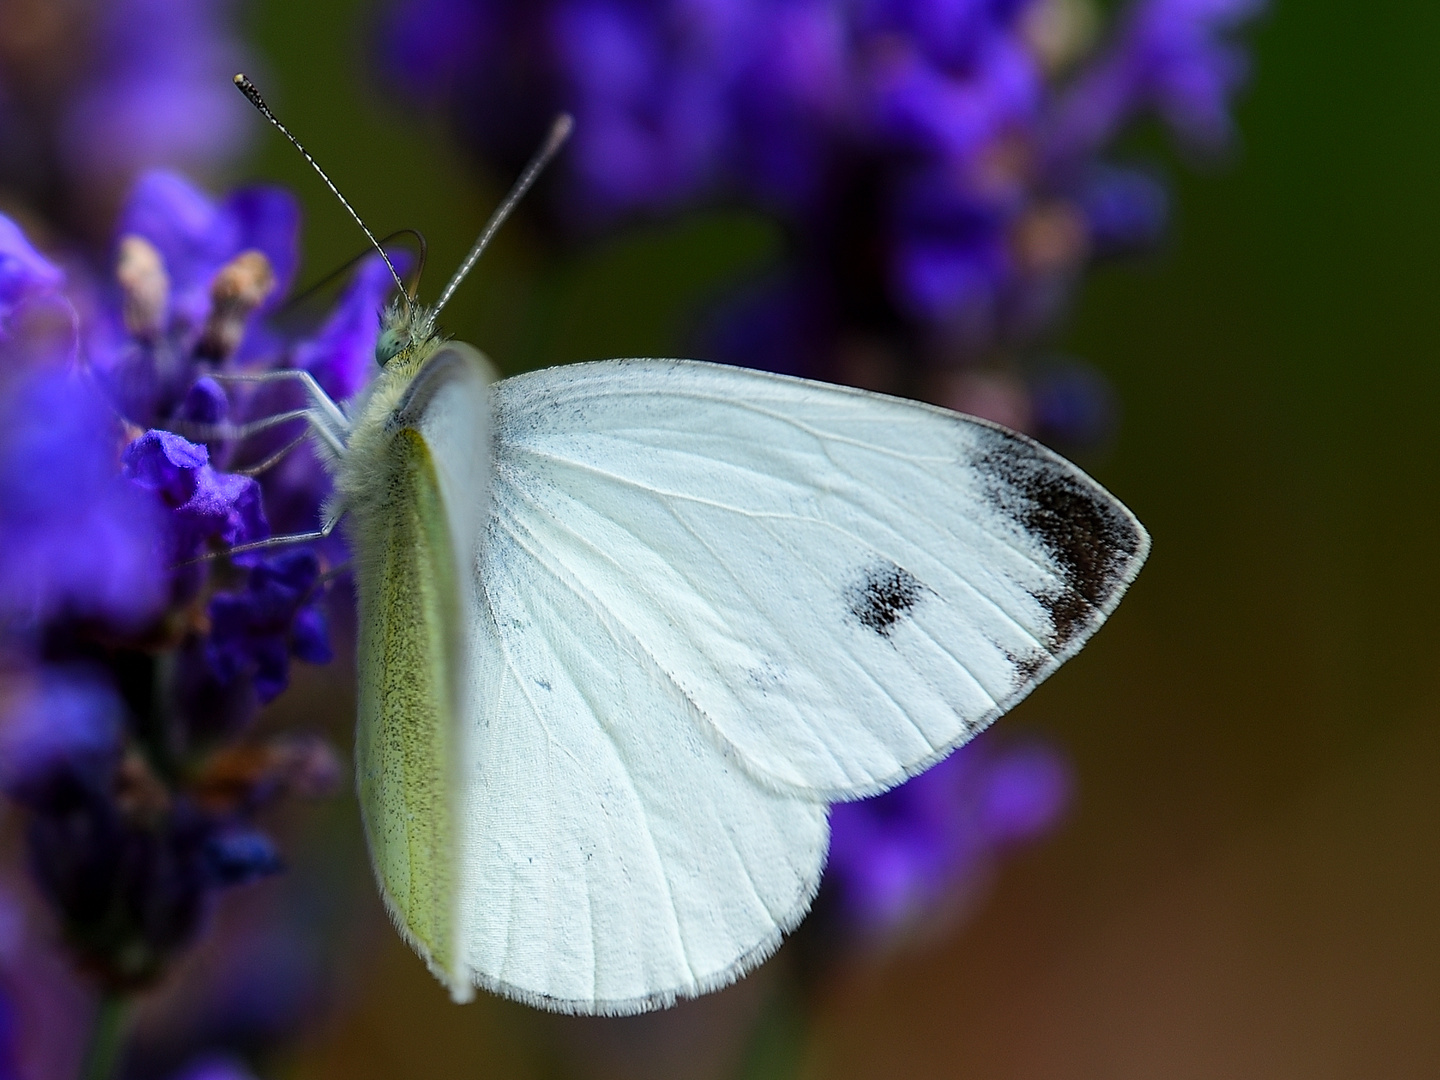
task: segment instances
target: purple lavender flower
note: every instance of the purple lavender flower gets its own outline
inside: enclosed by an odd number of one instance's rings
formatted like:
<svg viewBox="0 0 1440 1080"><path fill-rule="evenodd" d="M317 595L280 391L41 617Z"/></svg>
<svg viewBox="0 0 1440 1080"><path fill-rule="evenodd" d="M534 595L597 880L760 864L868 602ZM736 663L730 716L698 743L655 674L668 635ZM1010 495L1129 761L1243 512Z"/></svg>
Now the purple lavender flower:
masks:
<svg viewBox="0 0 1440 1080"><path fill-rule="evenodd" d="M991 737L983 737L902 786L872 799L836 805L831 811L832 837L826 884L843 920L867 939L884 939L927 928L966 904L986 882L1000 853L1045 835L1059 822L1069 801L1071 778L1063 757L1044 744L996 745Z"/></svg>
<svg viewBox="0 0 1440 1080"><path fill-rule="evenodd" d="M218 203L176 174L156 171L142 175L121 213L115 259L118 296L100 307L89 321L87 345L91 368L127 419L140 426L162 425L194 406L195 379L209 369L251 363L274 354L280 345L266 334L258 318L290 287L298 262L299 211L293 196L275 188L247 188Z"/></svg>
<svg viewBox="0 0 1440 1080"><path fill-rule="evenodd" d="M208 449L167 430L150 430L126 447L123 457L123 473L137 486L156 495L167 516L168 529L167 558L172 565L196 556L211 540L228 547L260 539L269 534L258 482L247 476L219 473L210 466Z"/></svg>
<svg viewBox="0 0 1440 1080"><path fill-rule="evenodd" d="M268 326L265 317L295 274L298 216L292 198L271 189L247 189L217 203L174 174L148 173L121 215L113 285L64 281L20 233L0 234L1 301L17 312L35 296L53 294L67 315L63 339L18 322L1 340L0 539L7 547L0 588L0 789L24 810L30 871L81 967L111 993L127 993L156 979L199 934L218 892L280 871L280 850L254 822L255 813L284 794L315 795L333 786L333 754L294 738L246 739L255 712L284 689L292 657L323 664L331 658L320 556L306 549L223 557L227 549L268 536L266 486L318 512L318 495L234 469L270 451L235 437L235 426L269 413L271 397L223 381L234 370L264 370L302 359L331 381L361 382L352 353L364 335L352 307L369 303L371 346L380 296L367 276L318 338L301 349Z"/></svg>
<svg viewBox="0 0 1440 1080"><path fill-rule="evenodd" d="M292 656L315 664L327 663L333 658L324 611L316 603L320 595L315 590L320 574L319 559L311 552L303 550L256 562L250 571L244 592L215 594L209 607L212 629L206 655L212 672L223 683L242 677L252 679L259 701L263 704L278 696L288 684L289 662Z"/></svg>
<svg viewBox="0 0 1440 1080"><path fill-rule="evenodd" d="M576 135L552 191L551 217L564 230L715 199L744 200L779 215L789 225L795 268L779 301L787 321L808 328L800 353L786 352L785 369L834 379L855 374L847 359L881 341L895 371L869 385L925 388L942 402L955 370L1000 369L1024 391L1032 356L1058 327L1077 278L1094 258L1152 248L1164 233L1168 201L1152 175L1102 160L1125 125L1147 112L1161 114L1184 141L1213 146L1229 138L1228 104L1246 71L1232 32L1260 9L1260 0L1135 0L1103 47L1092 51L1058 0L392 0L382 27L383 69L420 104L446 110L462 135L493 160L512 171L527 156L549 112L565 107L577 118ZM719 355L735 362L766 365L773 350L744 349ZM749 340L741 333L711 333L711 345ZM1006 416L1038 416L1029 403Z"/></svg>

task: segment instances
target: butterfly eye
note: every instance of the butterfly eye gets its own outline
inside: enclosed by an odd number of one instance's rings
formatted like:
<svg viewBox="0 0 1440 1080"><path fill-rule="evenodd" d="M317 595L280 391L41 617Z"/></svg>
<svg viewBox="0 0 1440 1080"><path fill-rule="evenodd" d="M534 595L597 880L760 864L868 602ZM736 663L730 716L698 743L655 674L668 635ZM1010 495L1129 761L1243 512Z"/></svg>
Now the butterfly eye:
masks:
<svg viewBox="0 0 1440 1080"><path fill-rule="evenodd" d="M383 331L378 337L375 350L375 356L378 364L383 367L404 348L404 335L396 329L392 328Z"/></svg>

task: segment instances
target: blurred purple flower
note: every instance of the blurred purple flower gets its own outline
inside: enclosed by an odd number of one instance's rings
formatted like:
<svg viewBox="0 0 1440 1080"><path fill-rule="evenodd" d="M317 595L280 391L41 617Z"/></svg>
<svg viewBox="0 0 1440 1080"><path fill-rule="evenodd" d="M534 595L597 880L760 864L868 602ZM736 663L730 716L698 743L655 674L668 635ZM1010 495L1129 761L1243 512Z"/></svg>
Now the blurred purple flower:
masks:
<svg viewBox="0 0 1440 1080"><path fill-rule="evenodd" d="M158 166L210 171L235 161L244 150L256 119L228 85L231 74L248 66L236 29L236 4L229 0L198 4L188 0L94 0L88 3L13 5L0 29L0 183L74 232L94 235L109 223L114 201L141 169Z"/></svg>
<svg viewBox="0 0 1440 1080"><path fill-rule="evenodd" d="M61 132L64 161L82 178L128 176L142 168L163 165L192 168L232 161L244 147L251 120L230 93L229 76L243 67L244 54L232 29L231 3L196 4L190 0L112 0L97 6L92 66L85 83L77 87Z"/></svg>
<svg viewBox="0 0 1440 1080"><path fill-rule="evenodd" d="M1102 150L1136 115L1148 109L1157 111L1188 145L1210 150L1223 148L1234 135L1228 103L1250 71L1246 52L1228 37L1264 9L1264 0L1135 0L1112 45L1068 89L1059 102L1051 125L1048 152L1055 167L1070 168Z"/></svg>
<svg viewBox="0 0 1440 1080"><path fill-rule="evenodd" d="M11 798L34 809L55 809L74 799L77 792L104 793L113 782L123 746L125 707L113 685L96 669L46 667L39 672L38 685L19 691L0 716L0 788Z"/></svg>
<svg viewBox="0 0 1440 1080"><path fill-rule="evenodd" d="M923 388L956 368L1007 367L1023 378L1023 360L1058 327L1078 277L1095 258L1152 248L1163 236L1169 209L1164 190L1148 173L1103 162L1123 127L1144 113L1160 113L1183 140L1212 148L1230 138L1229 102L1245 75L1244 54L1230 38L1262 0L1134 0L1105 46L1096 51L1064 0L424 0L390 0L380 25L381 68L416 102L446 111L461 135L497 164L512 171L527 157L552 111L575 113L576 135L551 185L551 224L562 232L714 199L745 201L779 215L788 224L796 272L775 277L808 285L779 299L789 322L807 327L801 346L780 362L786 370L833 379L850 373L844 357L881 339L899 372L877 384ZM738 363L770 364L771 349L719 353ZM748 340L745 332L708 334L711 346Z"/></svg>
<svg viewBox="0 0 1440 1080"><path fill-rule="evenodd" d="M4 215L0 215L0 332L15 309L25 301L57 291L64 282L64 273L35 249L16 223Z"/></svg>
<svg viewBox="0 0 1440 1080"><path fill-rule="evenodd" d="M866 938L883 938L918 928L947 914L985 884L997 857L1011 847L1043 837L1059 823L1069 802L1071 772L1059 752L1041 744L996 745L984 736L903 785L872 799L836 805L831 813L832 837L826 881L843 919Z"/></svg>
<svg viewBox="0 0 1440 1080"><path fill-rule="evenodd" d="M1014 32L1013 3L1003 12L985 12L996 5L975 5L968 33L947 35L949 48L935 48L939 40L904 25L893 29L904 36L904 44L877 43L878 60L873 63L868 93L873 131L869 138L884 148L917 153L937 161L958 162L977 153L1010 128L1032 123L1042 107L1043 74L1036 58Z"/></svg>
<svg viewBox="0 0 1440 1080"><path fill-rule="evenodd" d="M86 379L58 370L48 370L21 377L0 402L0 544L6 555L0 562L0 610L8 619L23 618L32 624L66 613L133 624L154 613L163 599L164 567L156 563L161 522L148 500L120 477L116 464L119 431L113 414Z"/></svg>

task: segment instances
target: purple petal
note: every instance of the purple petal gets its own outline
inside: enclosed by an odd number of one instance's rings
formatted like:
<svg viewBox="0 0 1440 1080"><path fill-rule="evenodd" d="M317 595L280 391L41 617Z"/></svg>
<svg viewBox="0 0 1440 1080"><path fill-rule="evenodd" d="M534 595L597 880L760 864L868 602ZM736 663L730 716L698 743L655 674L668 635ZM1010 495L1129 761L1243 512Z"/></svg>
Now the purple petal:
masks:
<svg viewBox="0 0 1440 1080"><path fill-rule="evenodd" d="M1008 844L1032 840L1049 832L1061 821L1069 805L1073 784L1071 769L1065 759L1052 748L1040 744L1006 749L990 765L979 804L979 818L984 832L994 841Z"/></svg>
<svg viewBox="0 0 1440 1080"><path fill-rule="evenodd" d="M205 376L196 380L188 392L178 411L179 418L192 423L207 424L220 424L226 419L229 409L229 399L223 388L212 378Z"/></svg>
<svg viewBox="0 0 1440 1080"><path fill-rule="evenodd" d="M126 623L148 618L161 600L164 571L160 542L162 522L152 499L121 478L114 459L118 432L113 415L88 381L47 371L11 388L0 409L0 544L6 555L0 562L0 611L40 618L66 610Z"/></svg>
<svg viewBox="0 0 1440 1080"><path fill-rule="evenodd" d="M985 881L996 858L1006 847L1035 839L1054 828L1067 808L1071 782L1068 766L1054 750L1038 744L1015 747L995 746L993 737L985 736L896 788L874 798L832 807L832 840L826 880L851 926L867 934L887 934L916 924L974 893Z"/></svg>
<svg viewBox="0 0 1440 1080"><path fill-rule="evenodd" d="M195 444L172 432L152 428L126 447L122 457L124 475L137 485L147 490L158 492L170 507L178 507L189 501L195 494L198 471L209 462L209 451L203 444Z"/></svg>
<svg viewBox="0 0 1440 1080"><path fill-rule="evenodd" d="M218 472L205 465L194 472L195 488L189 500L176 508L176 518L184 523L185 530L196 540L218 538L230 546L264 538L269 531L263 510L260 486L254 478Z"/></svg>
<svg viewBox="0 0 1440 1080"><path fill-rule="evenodd" d="M268 186L256 186L240 189L228 197L221 208L221 215L233 221L234 236L232 257L245 250L255 249L265 253L275 276L276 287L270 301L272 305L285 296L292 284L299 261L300 208L297 199L286 189Z"/></svg>
<svg viewBox="0 0 1440 1080"><path fill-rule="evenodd" d="M169 555L171 563L191 558L209 542L218 539L230 546L264 538L270 530L264 514L260 487L255 478L219 472L208 465L209 455L205 445L192 443L173 432L152 429L134 441L124 452L125 475L137 486L156 493L167 510L171 540Z"/></svg>
<svg viewBox="0 0 1440 1080"><path fill-rule="evenodd" d="M17 306L27 300L59 289L64 282L64 273L35 249L18 225L7 216L0 214L0 325Z"/></svg>

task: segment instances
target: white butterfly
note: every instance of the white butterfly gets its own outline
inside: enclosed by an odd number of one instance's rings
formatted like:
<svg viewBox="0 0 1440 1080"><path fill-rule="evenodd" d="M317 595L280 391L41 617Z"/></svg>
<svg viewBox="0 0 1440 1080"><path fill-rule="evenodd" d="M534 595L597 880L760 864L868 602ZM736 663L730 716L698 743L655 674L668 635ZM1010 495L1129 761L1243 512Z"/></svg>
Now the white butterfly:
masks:
<svg viewBox="0 0 1440 1080"><path fill-rule="evenodd" d="M1023 435L942 409L853 389L687 360L613 360L554 368L496 382L478 351L434 333L433 311L408 303L390 308L377 355L384 367L361 399L342 410L309 381L316 432L333 453L337 487L358 562L360 707L356 752L359 795L377 881L397 927L459 1001L477 985L547 1009L587 1013L637 1012L724 986L767 957L809 909L826 859L828 803L881 792L935 763L1004 713L1082 646L1113 609L1145 559L1150 539L1130 512L1076 467ZM442 307L494 228L489 228L440 300Z"/></svg>

